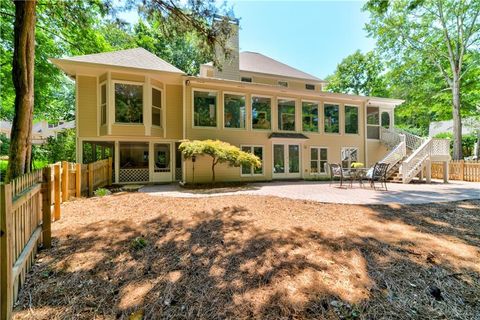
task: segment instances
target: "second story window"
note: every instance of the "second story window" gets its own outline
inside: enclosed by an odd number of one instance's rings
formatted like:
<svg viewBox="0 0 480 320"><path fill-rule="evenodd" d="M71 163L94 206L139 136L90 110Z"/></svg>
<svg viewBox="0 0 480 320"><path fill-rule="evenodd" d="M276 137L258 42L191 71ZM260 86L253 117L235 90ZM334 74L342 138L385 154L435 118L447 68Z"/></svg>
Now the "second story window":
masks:
<svg viewBox="0 0 480 320"><path fill-rule="evenodd" d="M161 120L162 106L162 102L161 91L155 88L152 88L152 125L157 126L161 126L162 124Z"/></svg>
<svg viewBox="0 0 480 320"><path fill-rule="evenodd" d="M318 103L314 102L304 102L306 101L302 102L302 121L303 131L310 132L318 132Z"/></svg>
<svg viewBox="0 0 480 320"><path fill-rule="evenodd" d="M286 131L295 131L295 100L285 99L278 99L278 129Z"/></svg>
<svg viewBox="0 0 480 320"><path fill-rule="evenodd" d="M252 96L252 129L262 129L267 130L271 129L271 98L267 97L258 97Z"/></svg>
<svg viewBox="0 0 480 320"><path fill-rule="evenodd" d="M380 133L380 127L379 108L377 107L367 107L367 138L370 139L379 139Z"/></svg>
<svg viewBox="0 0 480 320"><path fill-rule="evenodd" d="M278 84L279 86L288 87L288 82L286 81L278 81Z"/></svg>
<svg viewBox="0 0 480 320"><path fill-rule="evenodd" d="M306 90L315 90L315 85L311 84L306 84L305 87Z"/></svg>
<svg viewBox="0 0 480 320"><path fill-rule="evenodd" d="M217 127L217 92L198 91L194 91L193 111L194 121L194 126L201 127Z"/></svg>
<svg viewBox="0 0 480 320"><path fill-rule="evenodd" d="M345 109L345 133L348 134L358 134L358 107L352 106L347 106L346 104Z"/></svg>
<svg viewBox="0 0 480 320"><path fill-rule="evenodd" d="M115 83L115 123L132 123L143 124L143 86L141 85L120 83Z"/></svg>
<svg viewBox="0 0 480 320"><path fill-rule="evenodd" d="M245 96L241 95L231 94L224 94L224 128L238 128L245 129L246 121L246 115Z"/></svg>
<svg viewBox="0 0 480 320"><path fill-rule="evenodd" d="M339 133L339 105L331 104L325 104L324 107L324 132L327 133Z"/></svg>
<svg viewBox="0 0 480 320"><path fill-rule="evenodd" d="M100 107L101 119L101 123L102 125L106 124L107 104L107 94L106 83L102 83L104 84L101 84L100 93Z"/></svg>
<svg viewBox="0 0 480 320"><path fill-rule="evenodd" d="M252 78L250 77L241 77L241 81L243 82L247 82L251 83L252 82Z"/></svg>

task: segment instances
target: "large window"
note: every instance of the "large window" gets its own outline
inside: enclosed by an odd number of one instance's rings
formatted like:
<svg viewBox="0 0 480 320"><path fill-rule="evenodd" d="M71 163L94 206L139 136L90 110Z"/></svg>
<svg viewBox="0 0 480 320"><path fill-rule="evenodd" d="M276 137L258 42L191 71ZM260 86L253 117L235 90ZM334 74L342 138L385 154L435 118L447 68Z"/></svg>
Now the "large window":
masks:
<svg viewBox="0 0 480 320"><path fill-rule="evenodd" d="M225 94L224 97L224 128L239 128L244 129L246 124L246 118L245 95Z"/></svg>
<svg viewBox="0 0 480 320"><path fill-rule="evenodd" d="M295 100L283 99L278 99L278 129L286 131L295 131Z"/></svg>
<svg viewBox="0 0 480 320"><path fill-rule="evenodd" d="M217 127L216 115L217 109L217 93L215 92L194 91L194 126L207 127Z"/></svg>
<svg viewBox="0 0 480 320"><path fill-rule="evenodd" d="M338 105L330 104L325 104L324 107L324 132L327 133L339 133L339 107Z"/></svg>
<svg viewBox="0 0 480 320"><path fill-rule="evenodd" d="M381 114L381 123L382 127L389 129L390 127L390 114L389 112L383 111Z"/></svg>
<svg viewBox="0 0 480 320"><path fill-rule="evenodd" d="M107 92L106 83L102 83L104 84L101 84L101 95L100 93L101 98L100 102L101 122L102 125L106 124L107 104Z"/></svg>
<svg viewBox="0 0 480 320"><path fill-rule="evenodd" d="M261 167L249 166L242 165L241 170L242 175L262 175L263 173L263 147L259 146L242 146L241 149L242 151L252 153L256 156L262 161L262 165Z"/></svg>
<svg viewBox="0 0 480 320"><path fill-rule="evenodd" d="M153 88L152 89L152 125L159 126L161 126L162 100L161 94L162 94L160 90Z"/></svg>
<svg viewBox="0 0 480 320"><path fill-rule="evenodd" d="M258 97L252 96L252 129L271 129L271 98L265 97Z"/></svg>
<svg viewBox="0 0 480 320"><path fill-rule="evenodd" d="M130 84L120 83L115 83L115 122L120 123L143 123L143 86L141 85Z"/></svg>
<svg viewBox="0 0 480 320"><path fill-rule="evenodd" d="M358 107L352 106L345 106L345 133L350 134L358 134Z"/></svg>
<svg viewBox="0 0 480 320"><path fill-rule="evenodd" d="M311 156L310 154L311 161L310 170L312 174L325 173L327 173L326 172L325 168L328 162L328 153L327 148L312 147L311 150Z"/></svg>
<svg viewBox="0 0 480 320"><path fill-rule="evenodd" d="M351 168L352 163L357 162L358 160L358 149L356 148L344 147L346 148L342 148L341 153L342 167L345 168Z"/></svg>
<svg viewBox="0 0 480 320"><path fill-rule="evenodd" d="M310 132L318 132L318 103L314 102L302 102L302 121L303 131Z"/></svg>
<svg viewBox="0 0 480 320"><path fill-rule="evenodd" d="M379 139L380 133L380 125L379 112L379 108L377 107L367 107L367 138L372 139Z"/></svg>

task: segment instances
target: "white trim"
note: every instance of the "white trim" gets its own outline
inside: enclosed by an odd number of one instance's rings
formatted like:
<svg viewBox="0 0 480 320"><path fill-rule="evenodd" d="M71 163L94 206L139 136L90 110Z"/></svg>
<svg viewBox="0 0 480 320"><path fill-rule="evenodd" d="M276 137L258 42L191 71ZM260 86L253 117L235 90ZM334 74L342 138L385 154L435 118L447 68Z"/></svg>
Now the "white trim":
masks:
<svg viewBox="0 0 480 320"><path fill-rule="evenodd" d="M250 118L249 129L253 131L264 132L272 132L273 130L273 112L272 108L274 100L274 96L267 95L255 94L250 93L250 100L249 98L250 106L249 112L250 114ZM252 101L254 97L262 98L266 98L270 99L270 127L269 129L265 129L253 128L253 105Z"/></svg>
<svg viewBox="0 0 480 320"><path fill-rule="evenodd" d="M107 73L107 134L110 135L112 134L112 126L114 122L115 118L115 108L113 100L114 100L114 90L112 84L111 76L111 72L109 70Z"/></svg>
<svg viewBox="0 0 480 320"><path fill-rule="evenodd" d="M300 99L300 103L301 125L301 131L302 133L315 134L320 134L321 132L320 122L322 122L319 120L324 118L320 118L321 101L316 100ZM309 103L313 103L317 104L317 131L305 131L303 127L303 104L304 102Z"/></svg>
<svg viewBox="0 0 480 320"><path fill-rule="evenodd" d="M122 80L113 80L111 81L112 85L111 87L113 98L113 121L112 125L128 125L139 126L141 125L146 127L145 110L146 100L145 102L146 92L146 87L145 82L128 81ZM140 123L124 122L116 122L116 116L115 89L115 85L117 84L121 84L134 85L141 86L142 88L142 122Z"/></svg>
<svg viewBox="0 0 480 320"><path fill-rule="evenodd" d="M217 130L221 128L219 125L221 119L218 118L220 118L219 113L220 115L219 108L219 99L221 95L219 95L220 90L213 90L198 88L193 88L192 86L191 95L191 114L192 118L191 123L192 128L197 129ZM194 100L194 96L195 92L202 92L215 93L216 95L216 107L215 105L216 113L216 126L195 126L195 121Z"/></svg>
<svg viewBox="0 0 480 320"><path fill-rule="evenodd" d="M311 145L308 150L310 151L309 155L309 164L308 168L309 172L309 175L316 176L324 176L328 175L328 172L327 171L323 172L312 173L311 170L311 162L313 161L311 158L311 149L317 149L318 151L318 155L319 159L317 160L316 160L320 166L321 161L326 161L328 165L330 156L329 147L323 146ZM327 159L325 160L321 160L320 157L320 149L326 149L327 151ZM320 170L322 169L320 168L319 168Z"/></svg>
<svg viewBox="0 0 480 320"><path fill-rule="evenodd" d="M381 118L381 107L377 106L375 106L369 105L371 106L367 106L365 110L366 118L365 116L365 121L367 128L366 129L365 135L367 138L367 140L371 140L378 141L380 140L380 136ZM378 110L378 124L368 124L368 108L377 108ZM368 138L368 127L378 127L379 134L378 138Z"/></svg>
<svg viewBox="0 0 480 320"><path fill-rule="evenodd" d="M262 166L262 173L260 174L255 174L254 171L253 165L251 166L252 172L251 174L243 174L242 171L242 166L240 166L240 176L243 177L252 177L265 176L265 168L264 164L265 156L265 147L264 145L248 144L244 144L240 145L240 150L242 150L243 147L250 147L252 155L253 154L253 148L258 147L262 148L262 160L261 158Z"/></svg>
<svg viewBox="0 0 480 320"><path fill-rule="evenodd" d="M338 103L332 102L323 101L322 103L323 129L323 134L327 135L336 136L342 136L341 123L341 105L343 105L342 103ZM326 132L325 129L325 118L326 120L325 111L325 105L331 105L338 106L338 133L332 132Z"/></svg>
<svg viewBox="0 0 480 320"><path fill-rule="evenodd" d="M236 92L232 91L222 91L222 104L221 108L222 112L222 123L221 128L226 130L230 130L235 131L233 130L241 131L245 131L248 129L247 114L248 116L247 101L247 94L245 93ZM245 101L244 105L245 109L245 117L244 128L235 128L225 127L225 96L226 94L230 95L243 96Z"/></svg>
<svg viewBox="0 0 480 320"><path fill-rule="evenodd" d="M297 126L298 119L297 113L298 115L298 99L289 97L277 96L276 99L276 104L275 102L276 108L275 107L276 112L276 116L275 121L278 133L279 132L292 133L299 132ZM294 101L294 108L295 112L294 119L295 121L294 126L294 130L283 130L278 127L279 105L279 100Z"/></svg>
<svg viewBox="0 0 480 320"><path fill-rule="evenodd" d="M349 136L359 136L360 134L360 106L351 104L343 104L343 112L344 116L343 126L343 131L344 135ZM347 133L346 130L346 107L353 107L357 108L357 133Z"/></svg>
<svg viewBox="0 0 480 320"><path fill-rule="evenodd" d="M303 159L302 154L303 154L302 149L302 142L282 142L272 141L271 145L272 157L271 156L272 164L272 179L279 179L286 178L284 179L293 178L303 178L303 167L302 163ZM298 146L299 150L299 173L293 173L289 172L289 157L288 146L290 145L294 145ZM284 173L275 173L274 160L274 145L283 145L284 149Z"/></svg>
<svg viewBox="0 0 480 320"><path fill-rule="evenodd" d="M160 122L160 126L154 125L153 122L153 117L151 116L151 127L154 128L159 129L163 129L165 128L166 118L165 120L166 114L166 110L165 103L166 99L164 89L158 87L151 84L150 89L150 93L151 97L150 102L150 112L152 115L153 107L154 107L153 102L153 91L154 89L161 92L161 102L160 100L161 105L160 108L156 106L155 107L160 109L160 118L161 116ZM165 137L165 130L163 130L164 132L163 137Z"/></svg>

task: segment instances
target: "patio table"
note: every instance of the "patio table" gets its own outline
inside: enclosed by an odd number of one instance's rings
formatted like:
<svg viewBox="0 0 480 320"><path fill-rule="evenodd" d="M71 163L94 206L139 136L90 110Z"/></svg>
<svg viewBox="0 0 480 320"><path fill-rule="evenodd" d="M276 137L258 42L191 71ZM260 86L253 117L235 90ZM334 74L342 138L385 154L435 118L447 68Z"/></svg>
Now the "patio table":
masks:
<svg viewBox="0 0 480 320"><path fill-rule="evenodd" d="M363 187L363 179L365 179L367 173L370 168L350 168L349 171L351 179L351 187L354 180L356 180L358 181L360 186Z"/></svg>

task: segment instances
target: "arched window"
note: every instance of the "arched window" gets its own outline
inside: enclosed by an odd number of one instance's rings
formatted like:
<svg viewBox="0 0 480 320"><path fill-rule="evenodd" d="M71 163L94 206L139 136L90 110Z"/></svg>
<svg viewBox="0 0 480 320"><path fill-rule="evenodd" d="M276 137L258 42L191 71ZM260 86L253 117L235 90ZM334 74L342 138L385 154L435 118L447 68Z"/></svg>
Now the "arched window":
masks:
<svg viewBox="0 0 480 320"><path fill-rule="evenodd" d="M382 127L387 128L387 129L390 128L390 113L385 111L381 113L381 123Z"/></svg>

